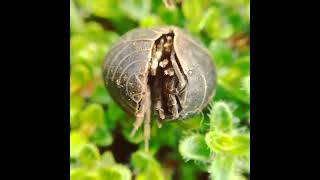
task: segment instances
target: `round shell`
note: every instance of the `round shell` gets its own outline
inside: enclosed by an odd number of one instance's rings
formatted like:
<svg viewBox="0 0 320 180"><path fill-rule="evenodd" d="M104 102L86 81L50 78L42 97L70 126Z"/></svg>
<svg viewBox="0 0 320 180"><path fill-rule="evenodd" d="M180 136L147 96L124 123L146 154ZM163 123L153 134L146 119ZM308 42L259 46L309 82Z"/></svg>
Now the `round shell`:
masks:
<svg viewBox="0 0 320 180"><path fill-rule="evenodd" d="M111 48L106 57L103 67L103 73L104 81L112 98L128 113L135 116L139 109L141 100L146 93L148 84L148 79L150 68L150 63L152 56L152 49L158 39L165 34L173 33L173 47L183 75L187 83L183 91L177 95L181 107L179 110L179 116L175 118L167 116L165 120L183 119L199 112L207 105L214 95L216 84L216 73L214 64L208 51L201 42L193 37L183 29L173 26L164 27L145 29L135 29L128 32L120 38L120 40Z"/></svg>

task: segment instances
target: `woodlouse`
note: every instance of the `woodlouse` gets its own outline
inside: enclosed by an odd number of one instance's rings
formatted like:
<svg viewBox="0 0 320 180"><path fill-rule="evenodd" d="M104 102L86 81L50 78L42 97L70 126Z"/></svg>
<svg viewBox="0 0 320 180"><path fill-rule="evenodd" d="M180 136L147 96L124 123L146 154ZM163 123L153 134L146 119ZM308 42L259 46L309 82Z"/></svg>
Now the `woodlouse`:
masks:
<svg viewBox="0 0 320 180"><path fill-rule="evenodd" d="M121 37L117 43L115 43L108 53L103 66L103 75L105 84L112 98L128 113L136 117L131 135L134 135L137 129L144 123L144 127L145 149L148 150L148 142L150 138L150 123L152 115L156 116L158 126L161 127L162 121L179 120L184 119L200 112L208 104L215 94L216 80L216 73L215 66L209 52L202 43L185 30L174 26L161 27L145 29L139 28L131 30Z"/></svg>

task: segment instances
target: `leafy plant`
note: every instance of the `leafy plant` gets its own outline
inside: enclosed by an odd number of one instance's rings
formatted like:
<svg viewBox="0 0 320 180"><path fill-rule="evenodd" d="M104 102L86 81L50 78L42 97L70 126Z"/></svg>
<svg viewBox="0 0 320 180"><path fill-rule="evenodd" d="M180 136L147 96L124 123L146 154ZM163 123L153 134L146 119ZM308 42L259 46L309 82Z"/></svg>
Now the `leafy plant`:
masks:
<svg viewBox="0 0 320 180"><path fill-rule="evenodd" d="M206 165L208 170L212 177L212 179L222 180L227 179L232 179L240 176L239 172L243 171L242 167L236 165L244 162L247 171L249 164L243 160L249 159L250 136L248 132L241 132L235 128L234 117L232 112L227 103L221 101L219 102L215 102L211 107L209 115L210 123L210 127L207 132L199 134L195 134L185 137L180 143L179 150L184 159L198 161Z"/></svg>
<svg viewBox="0 0 320 180"><path fill-rule="evenodd" d="M195 179L234 180L246 179L250 174L250 6L250 0L172 0L176 8L167 8L162 0L70 0L70 157L70 176L72 180L93 179L137 180L152 179L166 180L171 179L183 179L190 180ZM127 31L137 27L153 27L163 25L173 25L182 27L188 30L203 42L209 50L216 65L218 76L217 91L211 106L198 115L187 120L168 123L164 123L162 128L158 129L154 121L151 130L150 153L143 152L143 133L140 129L135 137L131 137L130 132L132 128L133 117L129 117L112 99L104 87L101 70L104 57L114 42Z"/></svg>

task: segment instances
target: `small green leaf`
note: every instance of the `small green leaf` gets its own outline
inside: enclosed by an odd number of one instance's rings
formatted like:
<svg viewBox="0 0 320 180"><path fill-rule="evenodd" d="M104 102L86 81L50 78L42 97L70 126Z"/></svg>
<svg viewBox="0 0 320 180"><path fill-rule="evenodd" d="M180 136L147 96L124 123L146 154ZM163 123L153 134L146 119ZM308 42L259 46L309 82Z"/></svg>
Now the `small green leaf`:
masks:
<svg viewBox="0 0 320 180"><path fill-rule="evenodd" d="M215 7L211 7L213 8L212 13L211 12L209 19L208 17L208 22L204 28L205 30L212 39L225 39L231 36L234 32L233 26L229 23L227 19L222 16L223 12L221 12L221 9Z"/></svg>
<svg viewBox="0 0 320 180"><path fill-rule="evenodd" d="M234 158L230 156L224 155L218 155L214 158L213 162L209 168L209 172L212 180L231 180L232 176L233 178L234 164Z"/></svg>
<svg viewBox="0 0 320 180"><path fill-rule="evenodd" d="M84 86L92 77L92 75L90 71L85 65L81 64L75 64L77 65L73 65L71 69L70 84L70 93L72 94L74 93Z"/></svg>
<svg viewBox="0 0 320 180"><path fill-rule="evenodd" d="M113 155L111 151L105 151L101 156L101 161L103 164L104 165L112 165L116 163L116 162Z"/></svg>
<svg viewBox="0 0 320 180"><path fill-rule="evenodd" d="M181 179L186 180L193 180L197 179L198 172L199 170L199 166L194 166L194 164L192 163L182 163L180 169L181 167Z"/></svg>
<svg viewBox="0 0 320 180"><path fill-rule="evenodd" d="M120 9L132 19L136 20L140 20L149 15L151 8L151 0L122 0L120 4Z"/></svg>
<svg viewBox="0 0 320 180"><path fill-rule="evenodd" d="M219 153L227 153L231 155L249 155L250 141L250 136L248 135L231 135L223 133L212 132L208 132L205 137L206 144L207 144L210 149L214 152Z"/></svg>
<svg viewBox="0 0 320 180"><path fill-rule="evenodd" d="M219 79L219 83L220 85L226 92L231 94L233 99L235 99L239 100L244 103L249 104L247 96L247 92L243 91L242 79L250 75L250 56L245 56L240 57L240 58L235 60L235 61L231 66L227 68L223 74L218 75Z"/></svg>
<svg viewBox="0 0 320 180"><path fill-rule="evenodd" d="M76 95L71 95L70 98L70 122L71 128L75 128L79 127L80 123L78 119L79 112L80 112L82 107L84 103L84 99L80 96Z"/></svg>
<svg viewBox="0 0 320 180"><path fill-rule="evenodd" d="M71 131L70 136L70 157L77 157L79 153L83 146L87 143L87 139L83 136L77 131Z"/></svg>
<svg viewBox="0 0 320 180"><path fill-rule="evenodd" d="M187 0L182 3L182 10L184 17L188 20L187 22L187 26L190 31L195 34L198 34L202 29L208 20L209 15L211 14L211 10L209 9L207 12L206 10L208 3L206 0Z"/></svg>
<svg viewBox="0 0 320 180"><path fill-rule="evenodd" d="M131 159L131 163L136 171L140 172L139 173L137 177L137 180L147 180L151 179L158 180L164 180L164 176L160 165L157 161L156 159L155 159L149 154L142 151L138 151L133 154L132 155Z"/></svg>
<svg viewBox="0 0 320 180"><path fill-rule="evenodd" d="M191 21L189 22L195 21L201 19L202 15L202 13L205 7L204 6L204 0L185 0L182 4L182 11L187 20Z"/></svg>
<svg viewBox="0 0 320 180"><path fill-rule="evenodd" d="M92 95L91 94L91 99L97 103L105 104L109 104L112 101L110 96L106 89L103 85L104 84L98 84L96 88Z"/></svg>
<svg viewBox="0 0 320 180"><path fill-rule="evenodd" d="M182 26L183 24L184 18L182 13L181 10L177 11L178 10L173 11L166 8L162 2L161 3L161 4L157 6L155 5L156 3L157 2L153 1L153 5L156 6L156 10L154 11L158 12L156 14L162 19L160 20L164 22L164 24L174 24L178 26Z"/></svg>
<svg viewBox="0 0 320 180"><path fill-rule="evenodd" d="M147 171L149 167L150 168L159 168L160 166L156 160L149 154L143 151L138 151L134 153L133 153L131 157L131 163L135 169L137 169L139 171Z"/></svg>
<svg viewBox="0 0 320 180"><path fill-rule="evenodd" d="M159 25L163 25L163 23L159 17L154 15L151 15L146 17L142 19L141 20L139 23L141 28L142 27L144 28L153 27Z"/></svg>
<svg viewBox="0 0 320 180"><path fill-rule="evenodd" d="M70 0L70 29L71 33L78 33L83 31L84 27L83 21L81 17L78 12L77 8L75 7L74 2L73 0Z"/></svg>
<svg viewBox="0 0 320 180"><path fill-rule="evenodd" d="M247 94L249 99L248 100L250 103L250 76L248 76L244 78L243 81L243 88Z"/></svg>
<svg viewBox="0 0 320 180"><path fill-rule="evenodd" d="M86 170L82 168L77 168L73 169L70 169L70 180L80 180L85 179L86 174Z"/></svg>
<svg viewBox="0 0 320 180"><path fill-rule="evenodd" d="M116 41L119 37L117 33L110 31L105 30L102 26L102 25L98 23L93 21L93 22L91 21L86 24L85 32L83 34L87 39L96 43L106 44L110 44Z"/></svg>
<svg viewBox="0 0 320 180"><path fill-rule="evenodd" d="M97 172L93 171L88 171L88 169L82 168L78 168L74 169L71 169L70 172L70 180L102 180L99 176L99 174Z"/></svg>
<svg viewBox="0 0 320 180"><path fill-rule="evenodd" d="M71 37L70 44L70 60L73 69L74 63L87 65L86 66L94 75L97 68L101 70L100 66L108 49L112 42L114 42L117 38L116 34L106 31L104 31L100 25L96 23L89 23L90 26L86 26L85 30L82 34L78 34Z"/></svg>
<svg viewBox="0 0 320 180"><path fill-rule="evenodd" d="M123 118L125 114L123 110L121 109L119 105L112 100L108 105L108 109L107 114L110 121L114 122L119 119L122 119Z"/></svg>
<svg viewBox="0 0 320 180"><path fill-rule="evenodd" d="M98 127L95 132L90 138L91 142L92 142L98 146L108 146L112 144L113 142L113 138L111 133L108 128L102 127Z"/></svg>
<svg viewBox="0 0 320 180"><path fill-rule="evenodd" d="M210 46L209 44L209 49L215 61L215 63L219 66L224 66L229 65L233 62L234 58L234 55L232 50L231 47L224 42L219 40L214 40L216 41L211 41Z"/></svg>
<svg viewBox="0 0 320 180"><path fill-rule="evenodd" d="M204 136L203 136L199 134L195 134L187 137L182 140L179 145L179 151L183 158L187 160L193 160L197 161L206 162L209 160L210 160L210 151L207 146L205 141Z"/></svg>
<svg viewBox="0 0 320 180"><path fill-rule="evenodd" d="M119 120L122 123L130 123L134 122L129 120L132 120L127 117L126 116L124 111L120 108L118 104L116 104L111 98L111 100L108 104L108 108L106 112L105 113L106 122L108 126L109 129L113 129L116 128L116 125ZM132 128L132 123L130 127Z"/></svg>
<svg viewBox="0 0 320 180"><path fill-rule="evenodd" d="M208 115L210 120L210 129L215 131L224 132L229 132L232 130L233 124L233 115L230 108L229 107L225 102L219 101L221 102L215 102L212 106L210 110L210 114Z"/></svg>
<svg viewBox="0 0 320 180"><path fill-rule="evenodd" d="M102 180L99 175L96 171L91 171L87 172L83 180Z"/></svg>
<svg viewBox="0 0 320 180"><path fill-rule="evenodd" d="M100 156L99 151L96 146L95 146L92 144L87 144L82 147L79 155L79 159L81 163L87 166L91 166L95 164L99 159L100 161Z"/></svg>
<svg viewBox="0 0 320 180"><path fill-rule="evenodd" d="M102 179L109 180L131 180L132 176L132 174L130 170L126 166L119 164L114 165L105 167L99 169L99 173Z"/></svg>
<svg viewBox="0 0 320 180"><path fill-rule="evenodd" d="M103 125L104 121L104 112L102 107L100 106L102 105L97 104L93 103L95 104L91 104L85 107L85 109L81 112L79 116L81 124L82 123L86 123L96 125Z"/></svg>
<svg viewBox="0 0 320 180"><path fill-rule="evenodd" d="M119 2L121 1L115 0L77 0L80 5L81 6L89 13L93 14L99 17L105 18L112 17L116 17L122 14L121 13L119 10Z"/></svg>

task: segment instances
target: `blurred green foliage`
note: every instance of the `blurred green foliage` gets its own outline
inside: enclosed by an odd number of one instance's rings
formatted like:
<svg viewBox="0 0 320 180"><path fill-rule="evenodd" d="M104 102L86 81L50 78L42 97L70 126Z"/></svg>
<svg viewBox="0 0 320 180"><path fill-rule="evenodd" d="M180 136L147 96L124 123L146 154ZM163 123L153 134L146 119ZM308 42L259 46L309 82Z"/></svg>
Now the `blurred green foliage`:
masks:
<svg viewBox="0 0 320 180"><path fill-rule="evenodd" d="M189 180L194 179L235 180L246 179L250 174L250 0L175 0L175 8L167 8L161 0L70 0L70 61L71 67L70 82L70 178L76 180L89 179L107 179L122 180L136 179L140 180L149 179L180 179ZM205 109L201 114L182 122L165 123L161 129L157 129L154 121L152 125L150 152L146 154L143 150L143 134L141 128L133 138L129 136L132 126L133 118L126 115L110 97L104 86L101 71L104 58L109 49L118 38L126 32L137 27L152 27L161 25L175 25L187 29L207 46L217 67L218 79L218 85L216 95L209 108Z"/></svg>

